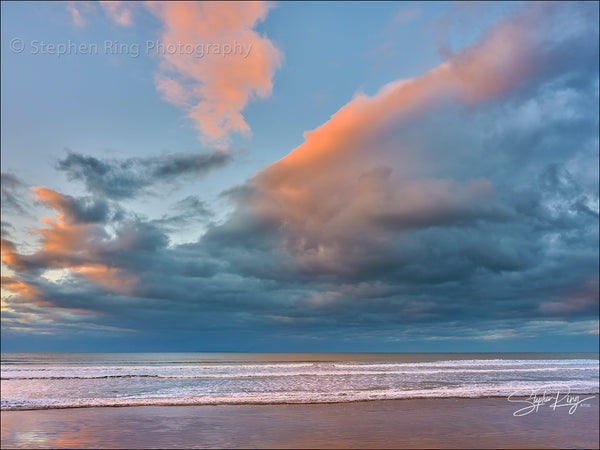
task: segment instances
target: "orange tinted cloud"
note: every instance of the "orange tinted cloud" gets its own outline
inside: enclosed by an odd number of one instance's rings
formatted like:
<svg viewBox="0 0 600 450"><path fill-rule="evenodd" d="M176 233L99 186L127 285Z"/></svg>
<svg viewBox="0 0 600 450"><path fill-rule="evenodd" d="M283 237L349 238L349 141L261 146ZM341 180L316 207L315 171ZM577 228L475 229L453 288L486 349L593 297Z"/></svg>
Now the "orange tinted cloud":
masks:
<svg viewBox="0 0 600 450"><path fill-rule="evenodd" d="M281 62L281 54L270 40L253 30L257 22L264 20L270 7L267 2L165 2L149 4L150 10L163 21L164 27L158 52L162 59L160 72L155 79L157 88L165 100L183 108L204 140L216 144L225 144L230 133L248 133L250 129L241 112L253 98L270 96L273 86L272 79Z"/></svg>
<svg viewBox="0 0 600 450"><path fill-rule="evenodd" d="M38 306L45 307L51 306L51 303L43 300L43 294L40 289L13 276L1 276L1 286L2 288L20 295L24 299L29 303L32 303Z"/></svg>
<svg viewBox="0 0 600 450"><path fill-rule="evenodd" d="M16 249L16 247L13 243L6 239L2 238L1 241L1 261L8 266L17 270L24 270L25 266L19 254Z"/></svg>
<svg viewBox="0 0 600 450"><path fill-rule="evenodd" d="M72 270L77 271L94 282L111 292L116 292L125 294L133 292L137 285L138 282L138 278L118 268L112 268L102 264L91 264L89 265L76 266L69 268Z"/></svg>
<svg viewBox="0 0 600 450"><path fill-rule="evenodd" d="M108 237L102 223L79 223L73 198L43 187L32 188L39 200L49 207L58 211L54 219L42 217L41 221L48 226L39 228L35 232L42 236L41 249L31 255L22 255L18 253L13 243L3 238L2 245L2 262L8 266L18 271L26 271L30 268L56 268L65 269L81 275L111 292L126 293L132 292L137 284L137 277L120 268L114 267L104 261L103 250L108 245L114 244Z"/></svg>
<svg viewBox="0 0 600 450"><path fill-rule="evenodd" d="M434 69L414 79L394 81L385 86L373 97L360 94L334 114L330 120L315 130L305 133L305 142L279 161L256 174L251 183L258 194L254 196L252 206L257 213L280 223L285 235L287 246L302 264L337 265L353 247L372 240L380 244L385 240L380 230L392 228L399 230L443 224L464 218L487 214L486 204L495 195L491 181L481 178L463 181L433 178L426 166L436 162L425 161L419 150L408 146L395 134L397 129L448 103L458 104L467 109L510 92L536 69L535 36L531 34L527 16L521 16L499 23L477 44L465 49Z"/></svg>
<svg viewBox="0 0 600 450"><path fill-rule="evenodd" d="M324 162L330 163L342 155L348 155L348 150L355 147L353 143L377 132L379 128L392 121L397 122L419 116L433 105L449 100L465 104L477 104L491 99L508 91L534 70L535 56L532 46L532 38L525 26L519 22L506 22L497 26L478 44L464 50L446 62L417 78L392 82L383 87L373 98L360 94L333 115L329 121L315 130L305 133L305 142L280 161L266 169L261 178L275 181L279 178L299 177L298 168L310 169L322 166Z"/></svg>
<svg viewBox="0 0 600 450"><path fill-rule="evenodd" d="M99 314L90 310L79 308L62 307L58 306L37 286L13 276L1 276L2 297L1 301L2 315L2 331L8 333L18 331L34 331L44 333L44 329L50 325L58 325L63 329L65 323L87 319ZM12 295L7 293L12 291Z"/></svg>
<svg viewBox="0 0 600 450"><path fill-rule="evenodd" d="M18 305L22 308L34 307L36 314L43 314L42 309L50 308L50 312L62 311L72 314L98 314L89 310L78 308L63 308L57 307L50 301L46 298L44 292L38 287L32 284L12 276L1 276L1 289L10 291L18 295ZM10 299L5 299L3 296L2 309L13 310L15 303Z"/></svg>

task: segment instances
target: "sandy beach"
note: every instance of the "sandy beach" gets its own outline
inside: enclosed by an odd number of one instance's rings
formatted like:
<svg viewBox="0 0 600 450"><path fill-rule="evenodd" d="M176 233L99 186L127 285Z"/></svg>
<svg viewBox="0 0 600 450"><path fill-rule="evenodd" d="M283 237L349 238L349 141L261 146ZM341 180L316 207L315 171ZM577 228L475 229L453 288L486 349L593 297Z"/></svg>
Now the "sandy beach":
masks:
<svg viewBox="0 0 600 450"><path fill-rule="evenodd" d="M3 448L598 448L599 430L599 402L597 397L581 404L571 416L566 408L553 410L546 405L525 416L515 417L513 413L527 404L509 403L506 398L464 399L418 399L329 404L291 405L243 405L95 408L23 411L4 411L1 415Z"/></svg>

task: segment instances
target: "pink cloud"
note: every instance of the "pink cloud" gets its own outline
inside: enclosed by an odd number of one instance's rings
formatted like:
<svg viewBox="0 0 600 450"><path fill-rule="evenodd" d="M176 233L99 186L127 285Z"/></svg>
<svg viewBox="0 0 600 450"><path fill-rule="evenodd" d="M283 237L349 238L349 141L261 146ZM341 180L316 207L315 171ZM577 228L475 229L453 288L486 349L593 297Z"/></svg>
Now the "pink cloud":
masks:
<svg viewBox="0 0 600 450"><path fill-rule="evenodd" d="M88 8L87 2L68 2L66 7L71 15L73 23L77 26L85 26L86 22L79 8L83 7Z"/></svg>
<svg viewBox="0 0 600 450"><path fill-rule="evenodd" d="M122 26L129 26L133 24L132 16L132 12L130 8L130 2L118 1L100 1L100 4L115 23Z"/></svg>
<svg viewBox="0 0 600 450"><path fill-rule="evenodd" d="M174 2L148 2L144 4L162 23L162 34L154 46L149 48L149 52L155 52L160 58L160 70L155 77L155 85L164 100L183 109L204 142L224 148L233 133L248 135L251 131L242 113L250 101L271 96L274 74L281 65L282 54L269 39L254 30L257 23L265 19L272 3L260 1L234 2ZM128 26L133 25L132 2L120 1L101 1L100 6L117 25ZM67 6L75 25L82 26L86 23L82 9L89 11L95 7L87 2L70 2Z"/></svg>
<svg viewBox="0 0 600 450"><path fill-rule="evenodd" d="M156 85L164 100L184 109L205 142L224 145L232 133L248 134L251 130L241 113L252 99L268 97L272 93L274 75L281 63L281 53L268 38L262 36L253 29L258 22L264 20L271 5L265 2L165 2L149 4L149 8L164 24L158 52L161 58L160 72L155 79Z"/></svg>

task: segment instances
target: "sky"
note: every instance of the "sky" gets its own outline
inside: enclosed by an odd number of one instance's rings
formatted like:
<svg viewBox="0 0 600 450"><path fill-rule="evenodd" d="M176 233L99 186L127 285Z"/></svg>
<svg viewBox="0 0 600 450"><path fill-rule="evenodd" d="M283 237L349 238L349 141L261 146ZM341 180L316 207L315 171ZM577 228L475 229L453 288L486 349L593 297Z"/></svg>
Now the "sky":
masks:
<svg viewBox="0 0 600 450"><path fill-rule="evenodd" d="M2 351L472 352L499 351L598 351L599 305L599 2L458 2L358 2L343 4L335 2L1 2Z"/></svg>

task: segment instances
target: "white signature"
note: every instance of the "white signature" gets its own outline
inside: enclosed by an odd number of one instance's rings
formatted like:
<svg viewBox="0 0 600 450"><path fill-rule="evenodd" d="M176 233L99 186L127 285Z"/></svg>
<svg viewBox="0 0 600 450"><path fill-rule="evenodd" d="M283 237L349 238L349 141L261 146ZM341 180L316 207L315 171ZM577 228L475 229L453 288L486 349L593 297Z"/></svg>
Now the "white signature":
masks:
<svg viewBox="0 0 600 450"><path fill-rule="evenodd" d="M562 392L554 386L532 391L528 397L524 397L517 392L512 393L508 397L508 402L519 403L525 403L529 405L514 412L512 416L523 416L534 412L538 412L540 408L546 405L555 411L557 408L568 407L568 411L570 415L574 414L578 407L588 400L596 398L596 395L584 397L571 394L568 386ZM552 389L551 393L548 392ZM518 396L521 398L516 398Z"/></svg>

